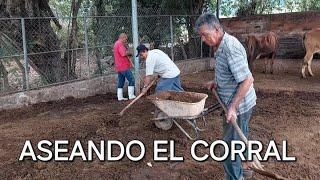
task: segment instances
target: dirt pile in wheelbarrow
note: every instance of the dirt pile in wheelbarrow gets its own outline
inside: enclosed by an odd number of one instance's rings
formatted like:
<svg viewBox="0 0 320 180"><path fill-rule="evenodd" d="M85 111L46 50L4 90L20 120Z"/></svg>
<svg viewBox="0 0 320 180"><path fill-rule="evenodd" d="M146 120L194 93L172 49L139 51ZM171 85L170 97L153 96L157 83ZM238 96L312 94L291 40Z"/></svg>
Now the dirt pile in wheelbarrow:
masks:
<svg viewBox="0 0 320 180"><path fill-rule="evenodd" d="M200 101L205 97L203 96L205 95L196 93L188 92L165 92L158 94L155 98L163 100L169 100L181 102L192 103L196 103Z"/></svg>

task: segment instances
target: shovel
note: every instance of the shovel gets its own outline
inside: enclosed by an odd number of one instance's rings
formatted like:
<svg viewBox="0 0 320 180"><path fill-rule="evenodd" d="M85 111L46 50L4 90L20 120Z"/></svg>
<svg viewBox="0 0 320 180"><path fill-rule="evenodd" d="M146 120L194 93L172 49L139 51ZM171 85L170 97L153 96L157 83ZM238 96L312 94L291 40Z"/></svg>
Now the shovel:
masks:
<svg viewBox="0 0 320 180"><path fill-rule="evenodd" d="M275 179L284 180L287 179L283 177L274 173L264 170L263 167L259 161L254 155L253 158L253 167L251 167L252 170L264 176L269 177ZM247 145L248 145L248 141L247 139L241 130L236 121L231 121L232 124L236 131L239 135L242 141ZM228 111L226 107L222 102L219 96L214 88L211 89L211 90L223 109L225 113L226 115Z"/></svg>
<svg viewBox="0 0 320 180"><path fill-rule="evenodd" d="M123 109L119 114L121 116L123 116L124 112L130 107L139 99L144 95L146 94L148 90L152 87L152 85L156 82L157 78L156 78L147 86L145 91L139 94L139 96L138 96Z"/></svg>

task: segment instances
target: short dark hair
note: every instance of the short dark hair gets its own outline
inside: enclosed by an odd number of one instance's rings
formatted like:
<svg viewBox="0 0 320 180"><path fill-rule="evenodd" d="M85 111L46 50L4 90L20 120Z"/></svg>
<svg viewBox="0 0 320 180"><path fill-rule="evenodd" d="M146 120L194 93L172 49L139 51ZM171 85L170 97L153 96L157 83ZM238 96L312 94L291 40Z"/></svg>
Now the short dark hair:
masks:
<svg viewBox="0 0 320 180"><path fill-rule="evenodd" d="M148 51L148 49L144 44L140 44L136 49L137 50L137 54L136 57L138 57L141 52Z"/></svg>

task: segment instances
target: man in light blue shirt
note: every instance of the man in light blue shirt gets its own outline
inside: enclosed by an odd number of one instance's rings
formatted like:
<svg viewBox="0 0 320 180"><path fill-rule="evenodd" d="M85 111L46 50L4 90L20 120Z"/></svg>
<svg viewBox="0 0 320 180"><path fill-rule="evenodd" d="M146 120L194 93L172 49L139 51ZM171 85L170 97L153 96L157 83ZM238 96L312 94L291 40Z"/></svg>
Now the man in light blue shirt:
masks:
<svg viewBox="0 0 320 180"><path fill-rule="evenodd" d="M244 133L248 138L248 125L252 114L253 108L256 104L256 95L253 86L253 82L254 80L248 66L247 57L245 49L239 41L234 37L225 32L216 17L210 13L206 13L199 17L196 22L196 29L202 39L207 45L212 46L215 53L215 80L206 84L209 89L216 88L219 96L228 109L226 120L223 124L223 140L230 144L231 140L240 140L239 136L229 121L236 121ZM242 167L240 157L236 156L236 161L231 161L230 157L225 161L223 163L226 174L226 179L230 180L243 178L243 169L248 169L248 167Z"/></svg>

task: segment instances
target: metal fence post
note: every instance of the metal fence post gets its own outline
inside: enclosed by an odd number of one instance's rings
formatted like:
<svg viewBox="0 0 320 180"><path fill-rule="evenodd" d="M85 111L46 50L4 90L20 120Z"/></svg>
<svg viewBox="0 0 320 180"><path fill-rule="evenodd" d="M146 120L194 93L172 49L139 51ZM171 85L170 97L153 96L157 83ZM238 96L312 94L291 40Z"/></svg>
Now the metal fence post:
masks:
<svg viewBox="0 0 320 180"><path fill-rule="evenodd" d="M88 78L90 78L90 64L89 57L88 42L88 34L87 30L88 32L87 25L87 15L85 12L84 21L84 29L85 33L84 31L85 35L85 57L87 61L87 68Z"/></svg>
<svg viewBox="0 0 320 180"><path fill-rule="evenodd" d="M217 0L216 3L216 16L219 21L220 19L220 4L221 4L220 0Z"/></svg>
<svg viewBox="0 0 320 180"><path fill-rule="evenodd" d="M170 28L171 42L171 58L173 62L174 60L174 40L173 37L174 39L173 34L173 19L171 15L170 17Z"/></svg>
<svg viewBox="0 0 320 180"><path fill-rule="evenodd" d="M201 39L201 38L200 36L200 40L201 54L201 58L203 58L203 43Z"/></svg>
<svg viewBox="0 0 320 180"><path fill-rule="evenodd" d="M25 87L27 91L30 89L29 84L29 78L28 67L28 63L27 46L26 36L25 27L25 19L23 18L21 18L21 22L22 34L23 46L24 62L24 69L25 73L26 87Z"/></svg>
<svg viewBox="0 0 320 180"><path fill-rule="evenodd" d="M137 57L135 56L137 52L136 51L136 47L137 47L139 42L138 39L138 28L137 11L137 0L132 0L132 27L133 41L133 45L134 55L133 55L135 62L134 60L135 72L135 88L136 94L140 94L140 78L139 57Z"/></svg>

